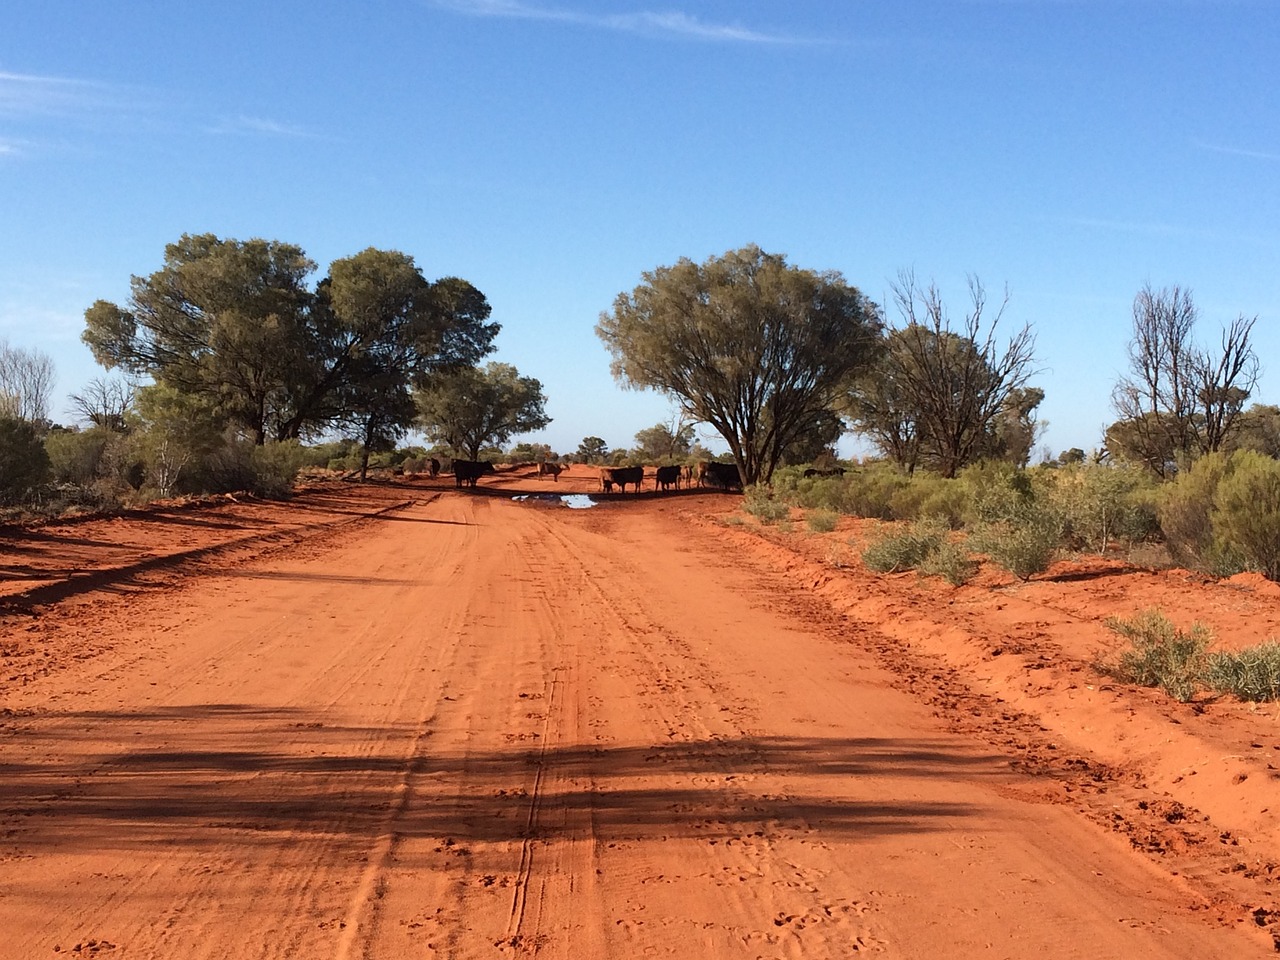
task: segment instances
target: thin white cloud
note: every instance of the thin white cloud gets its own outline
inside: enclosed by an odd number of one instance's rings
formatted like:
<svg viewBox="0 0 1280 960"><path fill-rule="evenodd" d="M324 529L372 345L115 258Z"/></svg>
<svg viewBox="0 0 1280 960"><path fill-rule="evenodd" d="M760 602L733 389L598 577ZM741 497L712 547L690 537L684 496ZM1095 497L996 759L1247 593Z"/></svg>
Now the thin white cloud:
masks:
<svg viewBox="0 0 1280 960"><path fill-rule="evenodd" d="M1210 143L1202 141L1194 141L1194 145L1200 149L1221 154L1273 161L1280 161L1280 153L1261 151Z"/></svg>
<svg viewBox="0 0 1280 960"><path fill-rule="evenodd" d="M320 139L321 135L300 126L284 123L266 118L241 115L233 118L227 118L212 126L206 128L206 132L217 135L252 135L289 138Z"/></svg>
<svg viewBox="0 0 1280 960"><path fill-rule="evenodd" d="M598 14L563 8L536 5L520 0L427 0L435 7L470 16L559 22L615 31L654 36L665 36L706 41L766 44L788 44L806 42L797 37L755 30L736 24L709 23L682 12L643 11L627 14Z"/></svg>
<svg viewBox="0 0 1280 960"><path fill-rule="evenodd" d="M27 115L67 113L86 109L102 99L103 89L99 84L69 78L12 73L0 71L0 115Z"/></svg>

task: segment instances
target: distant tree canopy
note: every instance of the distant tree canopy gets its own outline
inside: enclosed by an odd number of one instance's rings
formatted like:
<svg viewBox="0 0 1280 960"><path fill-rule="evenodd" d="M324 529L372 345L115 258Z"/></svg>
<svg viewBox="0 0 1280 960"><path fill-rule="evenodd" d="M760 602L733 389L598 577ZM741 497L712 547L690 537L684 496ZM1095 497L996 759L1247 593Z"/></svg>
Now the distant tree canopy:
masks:
<svg viewBox="0 0 1280 960"><path fill-rule="evenodd" d="M313 293L305 284L316 265L295 245L258 239L241 241L206 235L187 235L165 248L164 267L147 277L133 277L130 301L125 308L100 299L86 311L85 341L103 366L151 376L158 383L201 399L219 420L244 430L256 443L300 437L332 425L344 425L372 450L394 443L412 421L411 387L435 373L475 363L491 350L499 325L488 321L490 308L481 293L456 277L429 283L408 254L373 249L336 261Z"/></svg>
<svg viewBox="0 0 1280 960"><path fill-rule="evenodd" d="M1026 387L1034 361L1034 335L1026 324L1002 346L995 337L1008 297L988 323L986 292L978 280L970 279L970 308L959 331L954 330L937 287L921 288L911 274L903 274L892 289L904 323L885 334L874 364L854 381L843 406L858 431L870 439L884 455L909 472L922 465L952 478L966 465L982 459L1005 459L1025 465L1037 432L1034 411L1044 397L1042 390Z"/></svg>
<svg viewBox="0 0 1280 960"><path fill-rule="evenodd" d="M583 463L598 463L603 462L609 453L607 444L601 437L589 436L583 439L579 446L575 456Z"/></svg>
<svg viewBox="0 0 1280 960"><path fill-rule="evenodd" d="M677 460L682 460L688 457L694 437L694 427L690 424L681 423L677 421L672 423L660 423L637 432L634 438L636 445L634 452L638 458L649 462Z"/></svg>
<svg viewBox="0 0 1280 960"><path fill-rule="evenodd" d="M880 328L879 308L835 272L814 272L789 265L783 256L766 253L754 244L696 264L687 258L643 274L643 283L616 298L612 310L602 314L595 330L612 355L612 375L626 387L657 390L676 400L691 421L707 423L724 438L746 484L769 480L788 446L834 406L845 382L871 360Z"/></svg>
<svg viewBox="0 0 1280 960"><path fill-rule="evenodd" d="M516 368L510 364L490 362L482 368L466 367L434 375L416 394L419 421L430 440L443 443L472 460L477 460L481 449L492 445L503 446L512 435L541 429L551 422L544 409L545 401L540 382L533 378L520 376Z"/></svg>
<svg viewBox="0 0 1280 960"><path fill-rule="evenodd" d="M1148 284L1136 295L1133 306L1133 334L1129 344L1130 373L1117 381L1112 398L1119 420L1107 430L1107 451L1116 457L1144 464L1160 477L1168 478L1199 456L1226 449L1241 420L1244 407L1259 378L1259 363L1250 338L1257 319L1241 316L1222 331L1220 352L1200 347L1192 339L1200 316L1190 291L1177 286L1155 290Z"/></svg>

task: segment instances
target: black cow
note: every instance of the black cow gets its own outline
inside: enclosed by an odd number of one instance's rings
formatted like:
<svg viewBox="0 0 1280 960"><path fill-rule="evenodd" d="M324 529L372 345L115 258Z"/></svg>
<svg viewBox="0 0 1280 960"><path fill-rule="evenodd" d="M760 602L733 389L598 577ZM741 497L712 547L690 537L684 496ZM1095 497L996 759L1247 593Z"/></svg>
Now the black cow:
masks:
<svg viewBox="0 0 1280 960"><path fill-rule="evenodd" d="M440 472L441 464L439 458L431 457L428 462L429 474L432 479L437 478Z"/></svg>
<svg viewBox="0 0 1280 960"><path fill-rule="evenodd" d="M483 475L495 472L492 463L455 459L452 464L455 477L456 486L460 488L465 484L475 489L478 479Z"/></svg>
<svg viewBox="0 0 1280 960"><path fill-rule="evenodd" d="M713 462L706 462L703 477L705 485L727 491L732 490L741 491L743 487L741 477L737 465L732 463Z"/></svg>
<svg viewBox="0 0 1280 960"><path fill-rule="evenodd" d="M628 484L633 484L637 493L643 481L643 467L622 467L620 468L602 468L601 475L602 488L609 489L615 484L621 487L624 493Z"/></svg>
<svg viewBox="0 0 1280 960"><path fill-rule="evenodd" d="M656 468L655 483L655 490L659 489L666 490L674 485L678 491L682 470L680 466L660 466Z"/></svg>
<svg viewBox="0 0 1280 960"><path fill-rule="evenodd" d="M845 468L838 466L825 469L808 468L803 471L804 478L825 477L843 477L845 473Z"/></svg>

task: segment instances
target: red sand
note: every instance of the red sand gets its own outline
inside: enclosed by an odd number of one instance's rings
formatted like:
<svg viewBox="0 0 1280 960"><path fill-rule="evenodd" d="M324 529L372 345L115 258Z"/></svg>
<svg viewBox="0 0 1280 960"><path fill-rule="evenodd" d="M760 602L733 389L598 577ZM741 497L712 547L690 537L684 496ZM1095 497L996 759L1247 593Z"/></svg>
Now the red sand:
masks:
<svg viewBox="0 0 1280 960"><path fill-rule="evenodd" d="M1220 701L1186 705L1105 679L1090 664L1116 642L1104 619L1157 606L1179 625L1200 619L1228 646L1278 634L1280 589L1255 577L1212 583L1184 571L1144 572L1099 559L1065 563L1026 585L987 569L972 586L866 573L856 559L857 522L820 535L733 522L739 498L713 493L615 495L584 511L512 495L595 490L591 472L579 466L555 480L510 470L459 493L450 480L316 486L289 503L219 502L0 533L0 955L153 957L848 957L1236 957L1274 953L1280 707Z"/></svg>

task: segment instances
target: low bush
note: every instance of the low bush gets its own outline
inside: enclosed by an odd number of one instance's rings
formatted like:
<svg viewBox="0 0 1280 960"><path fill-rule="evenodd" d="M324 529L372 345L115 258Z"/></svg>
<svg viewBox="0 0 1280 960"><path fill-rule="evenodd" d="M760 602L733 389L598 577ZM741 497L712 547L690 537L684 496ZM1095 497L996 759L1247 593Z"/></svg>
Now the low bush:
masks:
<svg viewBox="0 0 1280 960"><path fill-rule="evenodd" d="M38 489L50 480L50 459L34 425L28 421L6 416L0 416L0 504L18 504L33 500Z"/></svg>
<svg viewBox="0 0 1280 960"><path fill-rule="evenodd" d="M1055 471L1049 491L1049 498L1064 516L1066 535L1075 546L1104 554L1113 543L1122 542L1130 545L1153 537L1159 531L1154 508L1155 483L1148 472L1134 466L1090 464L1065 467Z"/></svg>
<svg viewBox="0 0 1280 960"><path fill-rule="evenodd" d="M1157 505L1157 516L1171 555L1177 563L1216 576L1229 576L1245 570L1244 562L1215 531L1214 505L1219 486L1235 469L1235 457L1216 453L1203 456L1162 488Z"/></svg>
<svg viewBox="0 0 1280 960"><path fill-rule="evenodd" d="M1232 694L1244 701L1254 702L1280 700L1280 642L1269 640L1264 643L1237 651L1222 651L1210 655L1204 674L1205 684L1216 692Z"/></svg>
<svg viewBox="0 0 1280 960"><path fill-rule="evenodd" d="M790 515L790 508L786 502L776 499L768 487L757 483L745 491L743 503L743 509L755 517L763 524L772 524L788 519Z"/></svg>
<svg viewBox="0 0 1280 960"><path fill-rule="evenodd" d="M817 533L828 533L835 530L839 519L838 513L824 509L809 511L806 517L806 523L810 531Z"/></svg>
<svg viewBox="0 0 1280 960"><path fill-rule="evenodd" d="M1023 581L1048 569L1061 546L1064 532L1064 521L1060 512L1052 505L1029 498L1019 503L1007 505L1007 515L998 520L986 522L979 527L974 538L975 546L990 557L996 563Z"/></svg>
<svg viewBox="0 0 1280 960"><path fill-rule="evenodd" d="M934 550L927 555L917 568L918 572L924 576L939 576L954 586L960 586L971 580L976 568L976 564L966 550L944 537Z"/></svg>
<svg viewBox="0 0 1280 960"><path fill-rule="evenodd" d="M865 548L862 554L863 563L871 570L882 573L900 572L918 568L945 540L945 530L935 524L917 522L903 529L880 536Z"/></svg>
<svg viewBox="0 0 1280 960"><path fill-rule="evenodd" d="M1131 642L1129 648L1121 651L1112 659L1101 662L1098 666L1104 673L1122 681L1150 687L1158 687L1182 703L1191 700L1203 683L1209 661L1206 651L1213 638L1205 626L1197 622L1187 631L1178 630L1159 610L1148 610L1128 619L1111 617L1106 623L1111 629Z"/></svg>

